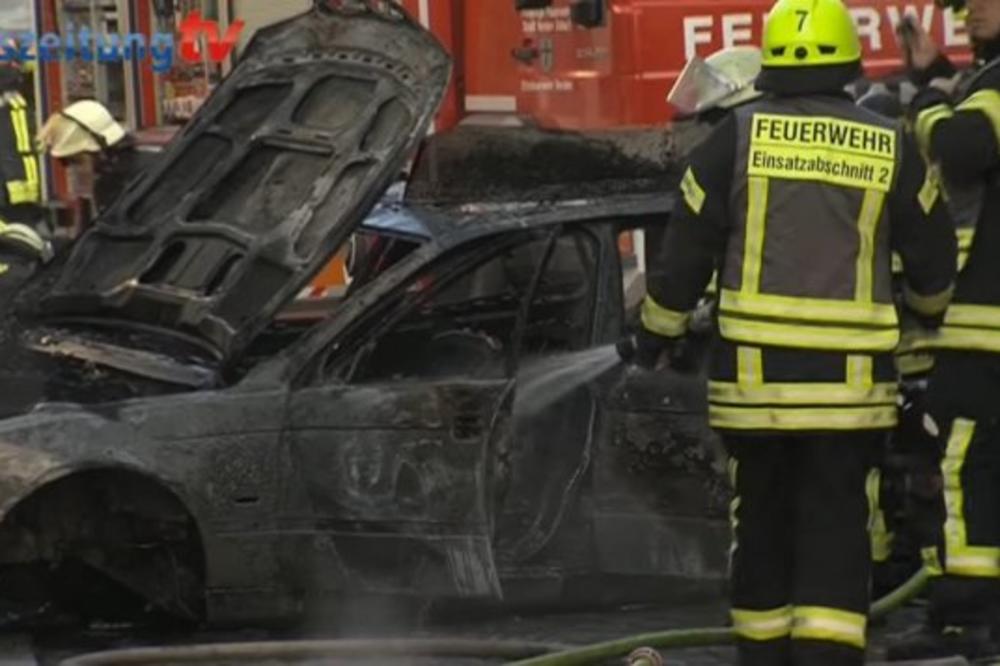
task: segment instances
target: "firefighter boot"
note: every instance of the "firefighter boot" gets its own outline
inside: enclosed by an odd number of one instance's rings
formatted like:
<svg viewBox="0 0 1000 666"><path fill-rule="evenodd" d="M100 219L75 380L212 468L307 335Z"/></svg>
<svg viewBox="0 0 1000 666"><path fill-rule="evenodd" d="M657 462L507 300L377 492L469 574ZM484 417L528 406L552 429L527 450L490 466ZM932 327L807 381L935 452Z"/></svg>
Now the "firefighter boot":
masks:
<svg viewBox="0 0 1000 666"><path fill-rule="evenodd" d="M910 661L956 657L960 656L972 660L986 659L1000 654L1000 650L993 638L990 627L982 625L954 626L936 627L929 625L903 638L897 643L888 647L887 654L888 661Z"/></svg>

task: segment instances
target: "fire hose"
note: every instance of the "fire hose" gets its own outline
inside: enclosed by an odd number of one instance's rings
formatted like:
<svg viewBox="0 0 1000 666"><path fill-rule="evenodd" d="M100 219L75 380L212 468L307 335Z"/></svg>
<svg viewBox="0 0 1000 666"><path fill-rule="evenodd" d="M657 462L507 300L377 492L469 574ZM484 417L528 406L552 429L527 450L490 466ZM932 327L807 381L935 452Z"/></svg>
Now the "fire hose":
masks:
<svg viewBox="0 0 1000 666"><path fill-rule="evenodd" d="M511 663L507 666L580 666L596 664L632 653L631 666L658 666L654 657L634 652L643 648L671 649L718 646L734 642L735 634L730 627L700 628L675 630L637 635L550 654L543 655ZM917 597L926 585L928 578L927 572L922 568L898 588L873 604L869 613L872 619L880 619Z"/></svg>
<svg viewBox="0 0 1000 666"><path fill-rule="evenodd" d="M292 641L134 648L76 656L62 662L62 666L133 666L139 664L217 663L237 660L239 664L262 659L280 660L340 657L370 658L401 657L464 657L511 660L507 666L590 666L628 655L630 666L659 666L663 663L656 650L720 646L732 643L736 637L730 627L684 629L642 634L574 648L546 643L452 639ZM869 613L872 619L882 618L915 598L923 589L928 579L927 572L921 570L898 588L873 604Z"/></svg>

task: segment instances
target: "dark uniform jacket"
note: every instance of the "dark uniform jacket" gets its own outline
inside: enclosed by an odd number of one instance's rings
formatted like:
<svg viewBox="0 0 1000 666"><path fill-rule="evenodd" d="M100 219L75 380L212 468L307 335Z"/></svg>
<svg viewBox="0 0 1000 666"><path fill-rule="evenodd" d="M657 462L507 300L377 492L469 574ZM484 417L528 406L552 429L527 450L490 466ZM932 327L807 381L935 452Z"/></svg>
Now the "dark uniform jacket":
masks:
<svg viewBox="0 0 1000 666"><path fill-rule="evenodd" d="M34 223L40 218L40 183L38 159L33 147L34 130L32 124L33 120L26 101L19 92L0 89L0 222Z"/></svg>
<svg viewBox="0 0 1000 666"><path fill-rule="evenodd" d="M157 158L157 153L145 152L135 145L134 139L127 137L122 143L110 149L98 164L94 188L94 203L99 214L108 209L134 179L142 174Z"/></svg>
<svg viewBox="0 0 1000 666"><path fill-rule="evenodd" d="M1000 93L1000 58L994 57L961 86L953 99L935 88L922 89L912 104L915 133L929 160L940 172L960 226L965 228L965 243L970 245L967 258L957 280L953 302L940 330L920 341L921 346L934 352L936 361L930 384L929 398L934 409L947 415L965 415L976 419L997 418L1000 401L1000 224Z"/></svg>
<svg viewBox="0 0 1000 666"><path fill-rule="evenodd" d="M642 322L648 330L670 338L684 335L688 318L716 267L720 274L720 337L712 356L709 391L711 422L715 428L748 431L888 429L896 422L896 379L892 353L900 338L891 277L891 249L905 259L907 305L932 324L948 303L956 268L956 243L952 222L913 142L886 119L856 107L846 94L761 99L734 112L692 155L663 244L659 279L650 284Z"/></svg>

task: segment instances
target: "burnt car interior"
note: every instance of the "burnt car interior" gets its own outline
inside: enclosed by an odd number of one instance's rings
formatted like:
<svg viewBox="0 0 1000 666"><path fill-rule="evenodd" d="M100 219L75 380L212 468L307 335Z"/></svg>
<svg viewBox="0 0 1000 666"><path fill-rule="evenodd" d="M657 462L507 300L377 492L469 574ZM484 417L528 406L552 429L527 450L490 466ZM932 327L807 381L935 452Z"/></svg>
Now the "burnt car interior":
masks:
<svg viewBox="0 0 1000 666"><path fill-rule="evenodd" d="M500 251L467 250L456 266L448 261L419 275L383 306L395 313L390 315L380 308L374 326L358 325L354 352L331 359L330 373L349 383L428 380L442 377L497 378L511 375L518 362L525 362L538 355L585 348L590 344L593 300L596 282L596 240L581 228L529 236L517 235L502 242Z"/></svg>
<svg viewBox="0 0 1000 666"><path fill-rule="evenodd" d="M396 265L424 244L428 239L413 235L401 235L390 230L371 228L363 228L354 234L340 251L346 257L346 269L351 281L339 296L324 299L319 306L312 306L307 302L296 303L277 315L266 329L257 337L244 354L239 365L232 374L232 379L242 376L260 361L269 358L287 348L302 338L319 322L335 315L339 310L340 304L354 296L357 292Z"/></svg>

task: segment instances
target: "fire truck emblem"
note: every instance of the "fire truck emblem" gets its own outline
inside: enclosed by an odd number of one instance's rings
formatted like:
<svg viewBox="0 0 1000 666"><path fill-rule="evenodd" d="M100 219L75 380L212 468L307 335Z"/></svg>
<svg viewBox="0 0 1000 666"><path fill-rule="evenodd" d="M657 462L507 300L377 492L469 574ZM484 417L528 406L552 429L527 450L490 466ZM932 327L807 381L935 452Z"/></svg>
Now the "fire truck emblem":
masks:
<svg viewBox="0 0 1000 666"><path fill-rule="evenodd" d="M548 73L552 71L554 67L554 49L553 40L548 37L540 39L540 45L541 65L542 71Z"/></svg>

